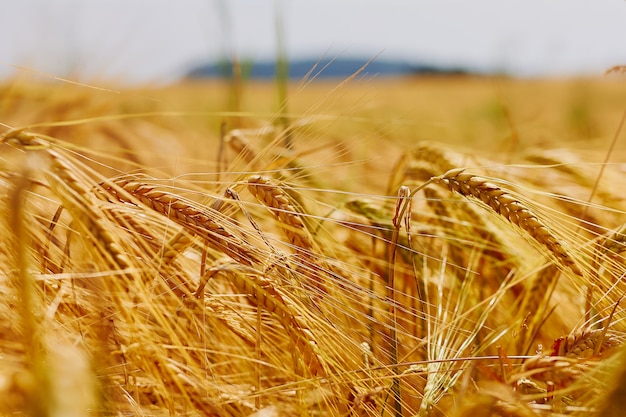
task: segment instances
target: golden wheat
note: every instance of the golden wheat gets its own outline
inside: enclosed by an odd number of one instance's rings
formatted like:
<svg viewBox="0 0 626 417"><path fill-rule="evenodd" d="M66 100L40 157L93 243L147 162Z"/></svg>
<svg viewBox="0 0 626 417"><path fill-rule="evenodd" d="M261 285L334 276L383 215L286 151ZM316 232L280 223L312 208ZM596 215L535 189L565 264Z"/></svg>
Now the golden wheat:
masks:
<svg viewBox="0 0 626 417"><path fill-rule="evenodd" d="M557 237L549 229L535 214L508 191L485 179L469 173L464 173L465 169L454 169L439 177L433 178L433 182L443 185L453 191L467 197L473 197L484 203L498 214L528 233L533 239L548 249L562 265L569 268L577 275L582 275L582 271Z"/></svg>
<svg viewBox="0 0 626 417"><path fill-rule="evenodd" d="M296 251L305 254L309 253L313 248L313 243L304 223L300 216L291 203L288 195L276 185L273 182L269 177L265 177L258 175L248 178L248 190L261 202L268 207L284 227L284 231L286 236Z"/></svg>
<svg viewBox="0 0 626 417"><path fill-rule="evenodd" d="M252 296L258 306L263 308L277 317L302 356L302 362L313 376L322 375L326 373L323 360L320 356L315 338L302 319L296 312L295 308L290 305L288 295L283 293L272 281L253 269L227 263L208 270L208 276L203 279L207 280L217 272L222 271L231 272L231 281L234 286L245 294ZM196 292L196 298L201 298L204 293L204 282Z"/></svg>
<svg viewBox="0 0 626 417"><path fill-rule="evenodd" d="M365 117L331 107L342 117L309 113L311 98L299 90L293 116L311 120L301 129L289 129L290 149L282 149L287 134L276 129L266 134L240 129L222 135L237 155L227 166L227 155L191 138L215 139L223 97L197 86L151 91L148 96L165 98L144 103L145 94L92 94L48 86L45 90L18 85L2 90L3 124L41 123L4 133L0 176L0 211L7 220L23 215L24 233L17 236L7 222L4 238L10 244L0 248L0 304L5 321L0 324L0 414L24 414L49 374L55 393L68 380L98 390L93 405L77 405L90 394L71 388L77 412L55 409L55 401L37 401L37 415L86 415L90 414L239 416L284 415L372 416L393 414L393 396L400 405L395 416L598 415L619 402L624 358L613 353L623 345L624 312L616 308L604 330L586 318L603 316L623 293L623 218L626 208L617 189L599 184L596 203L586 203L597 178L592 153L536 151L535 125L552 123L551 137L572 137L582 129L556 125L572 103L561 101L520 128L513 123L528 116L518 98L529 85L503 80L499 87L523 87L503 99L489 94L465 100L465 81L413 81L425 91L445 92L446 100L433 93L426 112L407 83L385 85L410 103L422 122L397 123L398 107L381 108ZM566 144L601 149L614 113L605 100L589 100L589 125L599 137ZM27 352L45 351L48 364L58 358L52 344L76 346L66 352L87 357L89 371L79 373L68 360L34 375ZM439 188L423 188L426 199L390 197L403 185L417 186L438 183L455 194ZM470 165L485 172L506 172L511 185L455 170ZM217 199L213 190L238 190L243 184L262 205L262 211L234 193ZM238 126L260 126L267 107L237 117ZM526 357L533 344L545 346L554 341L552 356ZM32 297L17 294L18 276L34 281ZM585 222L574 244L568 245L565 228ZM605 166L615 174L606 184L617 184L623 173L616 153L616 163ZM539 83L546 90L569 93L572 84ZM38 343L27 343L23 318L30 319ZM519 242L529 236L550 262ZM469 154L459 152L458 137L473 139ZM583 312L581 286L594 290ZM163 157L150 154L156 141L162 141ZM496 143L494 159L480 143ZM532 199L512 190L537 189ZM184 110L173 117L161 103ZM15 202L16 184L21 186L23 204ZM540 163L541 167L513 164L516 160ZM619 84L604 84L600 88L621 91ZM503 137L503 117L513 135ZM390 146L368 148L381 142L381 133ZM402 156L394 169L384 162ZM493 81L474 80L482 89ZM415 144L418 135L434 141ZM23 309L30 299L36 308Z"/></svg>
<svg viewBox="0 0 626 417"><path fill-rule="evenodd" d="M86 232L90 234L95 241L100 243L106 257L110 260L110 264L115 268L126 269L132 265L127 255L123 250L121 245L105 224L106 223L87 185L77 177L76 172L80 172L70 161L58 152L52 149L52 144L34 134L19 130L12 130L2 136L2 141L18 146L28 151L43 151L48 158L49 167L46 172L51 188L57 197L61 199L63 206L70 212L77 223L85 226Z"/></svg>
<svg viewBox="0 0 626 417"><path fill-rule="evenodd" d="M554 355L583 359L591 357L597 357L600 355L605 355L613 350L623 344L623 337L615 332L609 332L602 329L586 329L568 335L560 337L555 340L552 349Z"/></svg>
<svg viewBox="0 0 626 417"><path fill-rule="evenodd" d="M148 208L176 222L191 232L205 238L216 248L234 259L247 265L260 262L256 254L256 250L229 231L215 219L224 218L219 212L210 208L200 207L196 204L173 193L160 190L156 186L128 179L114 181L114 185L105 183L101 186L111 196L122 202L132 203L138 201ZM126 193L120 192L121 188Z"/></svg>
<svg viewBox="0 0 626 417"><path fill-rule="evenodd" d="M301 261L297 269L304 274L312 283L314 287L323 292L327 290L324 282L321 264L321 258L312 238L303 220L292 204L289 195L278 186L268 177L255 175L248 178L247 184L249 192L269 209L278 220L282 230Z"/></svg>

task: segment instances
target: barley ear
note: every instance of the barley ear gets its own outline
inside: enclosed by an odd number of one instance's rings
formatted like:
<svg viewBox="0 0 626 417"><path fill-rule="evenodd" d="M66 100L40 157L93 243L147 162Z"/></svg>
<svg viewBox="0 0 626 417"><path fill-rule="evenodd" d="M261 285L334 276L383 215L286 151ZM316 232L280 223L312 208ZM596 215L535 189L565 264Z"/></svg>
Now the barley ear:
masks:
<svg viewBox="0 0 626 417"><path fill-rule="evenodd" d="M326 288L321 278L324 269L321 265L314 242L303 221L300 214L293 206L287 193L277 185L268 177L255 175L248 178L248 189L255 198L269 209L278 221L283 232L302 262L298 266L298 270L306 276L319 291L326 292Z"/></svg>
<svg viewBox="0 0 626 417"><path fill-rule="evenodd" d="M219 220L225 217L218 211L210 208L202 207L173 193L163 191L153 185L128 179L123 179L111 184L103 184L102 188L111 196L121 202L136 204L140 204L174 221L191 233L205 238L215 248L241 263L248 265L259 262L255 248L248 244L231 232ZM180 241L181 247L185 246L186 242ZM175 246L179 243L171 242ZM173 252L167 256L174 256Z"/></svg>
<svg viewBox="0 0 626 417"><path fill-rule="evenodd" d="M299 352L301 360L312 376L324 376L328 373L313 334L300 315L296 311L296 307L289 300L288 295L283 293L271 280L261 275L253 269L242 265L231 265L233 269L239 269L233 272L231 282L239 290L252 297L259 308L263 308L276 317L283 327ZM196 298L202 298L205 282L218 271L219 269L208 270L207 277L203 277L202 282L196 292ZM296 363L295 370L300 369Z"/></svg>
<svg viewBox="0 0 626 417"><path fill-rule="evenodd" d="M531 209L523 204L508 191L486 179L464 172L464 169L453 169L441 176L432 178L432 182L445 186L450 190L466 197L476 199L484 203L495 212L529 234L534 240L547 249L561 265L568 268L577 275L582 275L582 271L562 243L542 221L535 215Z"/></svg>

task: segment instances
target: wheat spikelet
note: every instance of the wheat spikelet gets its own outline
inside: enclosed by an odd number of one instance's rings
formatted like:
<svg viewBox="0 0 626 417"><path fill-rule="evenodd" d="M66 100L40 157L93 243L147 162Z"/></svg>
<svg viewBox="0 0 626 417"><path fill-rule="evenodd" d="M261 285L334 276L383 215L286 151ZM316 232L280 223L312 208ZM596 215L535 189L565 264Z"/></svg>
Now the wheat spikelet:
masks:
<svg viewBox="0 0 626 417"><path fill-rule="evenodd" d="M572 152L565 149L556 149L552 150L548 150L538 153L530 154L526 156L527 160L537 164L546 165L550 166L559 171L573 178L577 184L590 188L593 186L593 178L591 177L579 167L581 161Z"/></svg>
<svg viewBox="0 0 626 417"><path fill-rule="evenodd" d="M572 358L588 358L605 354L612 351L623 343L624 338L616 333L612 332L607 332L603 329L587 329L557 338L554 342L552 349L554 355Z"/></svg>
<svg viewBox="0 0 626 417"><path fill-rule="evenodd" d="M410 153L412 161L423 161L432 168L434 168L440 171L448 171L452 169L456 166L458 166L458 155L451 152L440 147L438 147L429 142L424 142L420 144Z"/></svg>
<svg viewBox="0 0 626 417"><path fill-rule="evenodd" d="M463 173L464 169L454 169L439 177L434 177L433 182L444 185L452 191L456 192L466 197L472 197L480 200L501 216L528 233L534 240L548 249L563 266L568 267L577 275L583 275L576 263L557 237L553 235L549 228L539 220L536 215L509 192L497 185L492 183L485 179L468 173Z"/></svg>
<svg viewBox="0 0 626 417"><path fill-rule="evenodd" d="M532 377L534 379L556 383L560 385L567 385L571 383L587 370L588 365L575 358L558 356L535 356L525 361L522 368L523 375Z"/></svg>
<svg viewBox="0 0 626 417"><path fill-rule="evenodd" d="M129 179L116 180L114 184L103 184L102 188L119 201L133 203L134 198L147 207L174 221L194 234L204 237L216 248L234 259L247 265L260 262L255 254L256 249L249 245L222 226L214 219L223 217L218 211L207 208L201 208L177 195L172 193L159 190L156 186L151 185ZM118 187L125 191L128 195L119 191ZM182 248L187 242L181 242ZM176 242L173 247L177 246ZM170 256L174 256L173 252Z"/></svg>
<svg viewBox="0 0 626 417"><path fill-rule="evenodd" d="M250 145L249 141L244 134L240 129L236 129L231 131L227 134L225 138L225 142L228 143L231 148L236 151L238 156L242 158L250 167L253 171L258 169L258 158L256 154Z"/></svg>
<svg viewBox="0 0 626 417"><path fill-rule="evenodd" d="M403 154L396 164L392 171L386 193L391 194L405 183L411 183L411 181L426 181L441 172L445 172L457 166L462 165L460 161L454 162L456 155L452 155L447 151L428 142L421 142L413 151Z"/></svg>
<svg viewBox="0 0 626 417"><path fill-rule="evenodd" d="M149 254L159 252L163 245L161 235L155 232L150 226L153 226L143 218L137 215L136 210L125 207L118 204L110 207L103 207L103 211L111 218L119 229L125 231L130 238L141 248L141 251Z"/></svg>
<svg viewBox="0 0 626 417"><path fill-rule="evenodd" d="M193 240L189 234L184 231L180 231L166 242L163 246L162 252L158 254L160 262L164 265L168 265L175 261L177 257L185 251L188 247L192 245Z"/></svg>
<svg viewBox="0 0 626 417"><path fill-rule="evenodd" d="M618 257L621 253L626 251L626 224L625 224L613 230L610 234L600 241L599 249L600 255L608 254L614 257Z"/></svg>

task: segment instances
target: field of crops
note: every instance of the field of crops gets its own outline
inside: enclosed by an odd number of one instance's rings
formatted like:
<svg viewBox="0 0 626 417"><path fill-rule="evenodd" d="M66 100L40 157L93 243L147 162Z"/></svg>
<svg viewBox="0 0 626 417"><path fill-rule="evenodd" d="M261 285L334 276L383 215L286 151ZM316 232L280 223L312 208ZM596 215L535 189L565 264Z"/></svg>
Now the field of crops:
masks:
<svg viewBox="0 0 626 417"><path fill-rule="evenodd" d="M1 87L0 110L0 211L2 219L0 257L0 409L2 415L63 416L506 416L622 416L626 382L626 312L620 303L626 289L626 201L622 185L626 171L626 146L622 127L626 106L626 83L619 77L570 80L519 80L503 78L422 78L391 80L357 77L343 82L302 82L289 85L283 104L274 84L201 82L154 88L119 90L54 81L15 80Z"/></svg>

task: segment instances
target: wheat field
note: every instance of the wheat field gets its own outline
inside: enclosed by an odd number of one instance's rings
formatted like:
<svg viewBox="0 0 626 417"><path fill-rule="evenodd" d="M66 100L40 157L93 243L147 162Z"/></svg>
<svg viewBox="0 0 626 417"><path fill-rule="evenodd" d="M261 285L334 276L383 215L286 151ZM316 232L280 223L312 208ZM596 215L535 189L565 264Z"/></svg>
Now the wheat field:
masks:
<svg viewBox="0 0 626 417"><path fill-rule="evenodd" d="M0 414L5 415L51 416L562 416L622 416L626 382L625 307L626 202L622 188L626 162L622 125L626 107L626 85L620 77L568 80L519 80L503 78L423 78L390 80L361 77L340 82L299 82L288 85L288 102L281 107L272 83L185 82L174 86L120 90L26 77L3 84L0 105L2 243L0 250Z"/></svg>

